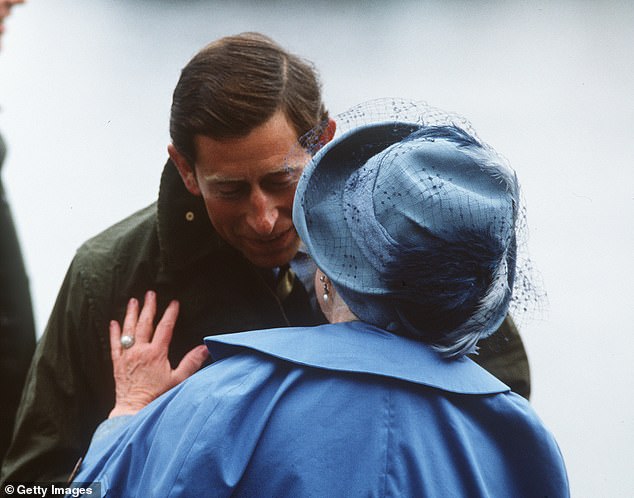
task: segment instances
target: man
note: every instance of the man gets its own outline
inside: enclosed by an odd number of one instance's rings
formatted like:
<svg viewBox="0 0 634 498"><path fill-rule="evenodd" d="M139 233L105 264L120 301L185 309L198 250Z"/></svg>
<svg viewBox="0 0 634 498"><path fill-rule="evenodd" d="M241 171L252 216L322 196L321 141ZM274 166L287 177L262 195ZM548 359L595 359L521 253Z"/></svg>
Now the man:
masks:
<svg viewBox="0 0 634 498"><path fill-rule="evenodd" d="M174 365L193 347L201 344L203 335L257 328L317 323L323 320L312 308L300 281L296 278L288 296L277 296L271 268L287 265L297 252L300 241L292 226L291 210L295 184L301 172L282 169L283 157L305 132L328 119L315 72L309 64L286 52L269 39L256 33L224 38L202 49L184 69L174 93L170 130L173 142L168 149L172 160L164 168L158 201L83 244L72 262L35 356L18 417L14 440L3 471L3 480L65 480L87 447L92 431L115 404L108 339L108 321L122 318L129 298L151 289L157 292L160 309L177 297L181 304L181 313L169 354Z"/></svg>
<svg viewBox="0 0 634 498"><path fill-rule="evenodd" d="M158 201L83 244L69 269L48 324L35 355L19 414L12 446L2 472L2 481L39 480L65 480L88 446L93 431L114 406L115 393L108 335L109 321L123 319L129 297L140 299L148 288L156 292L159 315L174 298L180 302L180 314L169 349L170 364L203 362L199 351L193 349L207 335L292 325L310 325L323 322L323 316L313 307L308 286L284 271L290 262L299 277L307 277L301 254L297 254L300 243L291 221L292 199L301 170L282 167L285 157L303 134L322 123L321 142L326 143L336 130L322 102L318 79L312 67L260 34L248 33L219 40L202 49L184 68L173 95L170 126L169 160L163 171ZM131 335L125 345L133 344Z"/></svg>
<svg viewBox="0 0 634 498"><path fill-rule="evenodd" d="M11 212L1 179L0 180L0 378L3 384L3 399L0 405L0 463L10 444L15 415L20 399L22 389L35 346L35 329L28 280ZM0 0L0 42L5 29L4 21L9 15L14 5L24 3L24 0ZM6 150L4 142L0 135L0 170L4 161Z"/></svg>

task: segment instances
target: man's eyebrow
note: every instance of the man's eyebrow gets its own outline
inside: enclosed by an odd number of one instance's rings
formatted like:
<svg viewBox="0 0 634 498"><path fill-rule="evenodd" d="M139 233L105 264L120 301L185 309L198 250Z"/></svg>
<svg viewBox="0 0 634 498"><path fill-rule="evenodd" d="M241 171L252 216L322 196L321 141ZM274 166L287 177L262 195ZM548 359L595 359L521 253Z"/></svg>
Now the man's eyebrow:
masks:
<svg viewBox="0 0 634 498"><path fill-rule="evenodd" d="M203 176L203 180L207 183L213 183L217 184L222 183L237 183L246 181L244 177L236 177L226 176L221 174L215 173ZM262 178L267 178L285 174L294 174L301 173L300 168L295 166L285 166L277 170L271 171L265 174Z"/></svg>
<svg viewBox="0 0 634 498"><path fill-rule="evenodd" d="M292 166L285 166L285 167L278 169L280 170L272 171L264 175L265 178L280 175L289 174L293 175L299 173L301 173L301 171L298 167Z"/></svg>
<svg viewBox="0 0 634 498"><path fill-rule="evenodd" d="M203 176L203 180L207 183L235 183L240 182L245 180L242 178L234 177L230 177L219 174L211 174Z"/></svg>

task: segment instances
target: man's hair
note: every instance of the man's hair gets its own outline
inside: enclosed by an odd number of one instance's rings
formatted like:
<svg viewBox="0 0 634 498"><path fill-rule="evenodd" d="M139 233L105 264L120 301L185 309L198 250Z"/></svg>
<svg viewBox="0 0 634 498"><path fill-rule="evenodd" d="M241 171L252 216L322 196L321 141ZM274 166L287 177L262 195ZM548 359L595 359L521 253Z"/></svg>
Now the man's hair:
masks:
<svg viewBox="0 0 634 498"><path fill-rule="evenodd" d="M196 156L194 141L195 135L203 135L214 139L239 138L246 136L254 129L263 124L278 110L282 110L300 137L328 119L328 114L322 101L320 82L316 71L311 63L287 52L270 38L258 33L249 32L223 38L211 43L198 52L184 68L173 94L170 123L170 134L173 145L187 160L192 168L195 164Z"/></svg>

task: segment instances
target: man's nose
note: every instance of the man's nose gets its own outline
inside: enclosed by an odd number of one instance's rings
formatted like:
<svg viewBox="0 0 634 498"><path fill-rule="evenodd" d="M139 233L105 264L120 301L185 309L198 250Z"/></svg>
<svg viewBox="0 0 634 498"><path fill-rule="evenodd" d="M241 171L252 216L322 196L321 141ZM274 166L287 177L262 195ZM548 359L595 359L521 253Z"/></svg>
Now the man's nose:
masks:
<svg viewBox="0 0 634 498"><path fill-rule="evenodd" d="M273 231L278 218L279 212L273 198L262 191L258 189L252 193L250 201L249 212L247 215L247 223L257 234L263 236L270 235Z"/></svg>

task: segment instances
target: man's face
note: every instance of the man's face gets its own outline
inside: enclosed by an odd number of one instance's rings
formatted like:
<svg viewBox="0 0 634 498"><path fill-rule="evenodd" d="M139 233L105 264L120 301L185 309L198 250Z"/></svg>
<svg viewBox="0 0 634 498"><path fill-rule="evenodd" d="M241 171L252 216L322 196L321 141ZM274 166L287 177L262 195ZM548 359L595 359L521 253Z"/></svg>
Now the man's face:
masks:
<svg viewBox="0 0 634 498"><path fill-rule="evenodd" d="M0 0L0 44L1 42L1 38L5 30L4 21L6 17L10 14L11 9L15 4L19 4L24 3L25 0Z"/></svg>
<svg viewBox="0 0 634 498"><path fill-rule="evenodd" d="M203 197L209 217L215 229L224 240L243 253L246 258L259 267L274 267L288 263L297 252L300 242L292 223L292 204L297 183L308 157L302 162L293 161L293 166L285 164L290 151L298 148L297 135L281 110L274 115L265 123L243 138L217 140L204 136L195 136L195 142L197 157L194 171L183 170L182 157L171 145L170 155L176 164L188 190L192 193Z"/></svg>

